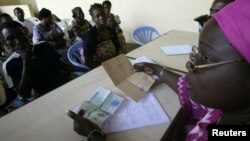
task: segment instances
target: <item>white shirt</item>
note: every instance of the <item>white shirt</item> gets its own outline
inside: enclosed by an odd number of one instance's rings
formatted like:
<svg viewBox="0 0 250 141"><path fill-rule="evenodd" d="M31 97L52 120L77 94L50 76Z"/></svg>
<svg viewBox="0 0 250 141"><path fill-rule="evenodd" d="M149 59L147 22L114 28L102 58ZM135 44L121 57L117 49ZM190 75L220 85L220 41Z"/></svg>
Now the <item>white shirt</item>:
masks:
<svg viewBox="0 0 250 141"><path fill-rule="evenodd" d="M27 27L29 32L29 33L33 33L33 26L35 25L32 21L25 19L24 18L24 22L19 21L17 20L21 25Z"/></svg>

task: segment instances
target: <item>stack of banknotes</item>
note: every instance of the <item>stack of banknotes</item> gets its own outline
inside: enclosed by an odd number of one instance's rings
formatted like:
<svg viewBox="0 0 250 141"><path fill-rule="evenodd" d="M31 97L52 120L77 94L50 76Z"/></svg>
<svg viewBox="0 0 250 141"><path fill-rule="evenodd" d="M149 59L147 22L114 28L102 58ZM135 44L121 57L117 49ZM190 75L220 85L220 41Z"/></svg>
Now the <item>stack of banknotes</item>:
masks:
<svg viewBox="0 0 250 141"><path fill-rule="evenodd" d="M85 111L84 117L90 120L100 126L103 122L115 112L121 104L123 100L123 98L115 94L110 90L100 87L96 89L96 90L88 101L84 101L76 108L75 112L79 112L81 109Z"/></svg>

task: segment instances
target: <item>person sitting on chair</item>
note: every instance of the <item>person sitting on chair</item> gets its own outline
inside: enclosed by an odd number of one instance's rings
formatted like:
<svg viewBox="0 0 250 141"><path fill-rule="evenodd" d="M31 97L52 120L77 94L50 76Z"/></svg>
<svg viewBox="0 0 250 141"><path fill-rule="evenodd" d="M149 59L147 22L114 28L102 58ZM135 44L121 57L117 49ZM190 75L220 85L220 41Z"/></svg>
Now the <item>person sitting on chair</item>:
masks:
<svg viewBox="0 0 250 141"><path fill-rule="evenodd" d="M79 7L75 7L76 8L72 9L72 12L73 16L72 14L73 19L70 23L69 25L72 26L76 26L80 27L81 35L87 34L86 33L92 26L85 18L85 16L81 8ZM74 29L70 29L69 31L70 39L71 41L73 37L74 39L73 30Z"/></svg>
<svg viewBox="0 0 250 141"><path fill-rule="evenodd" d="M250 26L249 28L250 20L250 12L249 14L250 2L247 0L237 0L213 15L213 16L204 27L200 35L198 48L193 48L192 54L190 52L190 61L187 62L186 66L188 70L187 74L182 76L171 71L157 64L143 63L135 64L134 68L138 71L143 71L150 75L155 74L165 83L177 93L180 98L181 109L178 115L174 119L167 131L166 136L163 137L161 141L185 141L192 141L197 140L204 141L208 140L208 137L206 127L211 124L220 124L224 125L229 124L237 124L235 125L249 124L250 120L250 86ZM79 115L69 110L68 114L74 121L74 129L78 134L89 137L89 141L105 141L105 136L99 127L90 121L82 117L84 111L80 111Z"/></svg>
<svg viewBox="0 0 250 141"><path fill-rule="evenodd" d="M35 25L32 21L25 19L24 18L24 13L23 9L19 8L21 7L17 7L14 9L14 13L17 18L17 21L21 24L28 29L29 33L28 34L31 39L32 39L33 33L33 28Z"/></svg>
<svg viewBox="0 0 250 141"><path fill-rule="evenodd" d="M107 25L109 28L113 28L116 32L116 33L118 36L119 41L121 46L121 51L122 53L126 53L127 51L125 38L123 34L123 32L119 25L120 23L121 25L121 21L118 15L113 15L115 14L111 13L111 9L112 5L110 1L106 0L102 3L102 4L105 10L105 12L107 16Z"/></svg>
<svg viewBox="0 0 250 141"><path fill-rule="evenodd" d="M96 4L91 5L89 12L92 17L92 20L95 22L95 26L90 29L83 37L83 46L85 46L84 51L84 56L86 64L91 68L94 68L100 65L102 62L107 60L119 54L121 46L120 45L117 34L116 35L115 31L106 26L106 19L107 19L103 6L100 4L94 3Z"/></svg>
<svg viewBox="0 0 250 141"><path fill-rule="evenodd" d="M31 94L31 90L34 89L36 96L40 96L60 86L68 81L67 76L63 72L67 71L71 71L80 70L84 71L84 69L71 66L63 63L59 60L60 56L57 52L55 52L52 46L46 42L42 42L35 45L32 44L28 37L25 33L22 25L15 21L10 21L2 24L0 28L1 34L4 39L4 44L12 49L12 53L9 57L3 64L4 76L7 81L9 88L15 89L18 94L22 97L29 97Z"/></svg>
<svg viewBox="0 0 250 141"><path fill-rule="evenodd" d="M2 66L2 61L5 61L9 55L10 54L11 54L13 53L9 50L8 49L4 44L3 42L3 38L4 37L0 36L0 66ZM1 24L7 21L13 21L12 17L8 14L6 13L1 13L0 16L0 25L3 25Z"/></svg>
<svg viewBox="0 0 250 141"><path fill-rule="evenodd" d="M82 35L83 37L81 30L82 29L78 26L77 25L73 26L71 30L72 30L73 34L73 37L71 39L71 44L74 44L78 42L82 41Z"/></svg>
<svg viewBox="0 0 250 141"><path fill-rule="evenodd" d="M64 33L63 31L56 23L52 22L52 15L50 10L44 8L40 10L39 15L39 20L42 22L34 26L33 31L33 43L35 43L35 44L41 41L45 41L49 43L50 45L54 47L55 51L59 53L61 56L60 60L65 63L69 63L67 56L67 51L68 49L66 45L67 43L65 39L64 38Z"/></svg>
<svg viewBox="0 0 250 141"><path fill-rule="evenodd" d="M0 16L0 25L5 22L8 21L13 21L12 17L8 14L6 13L1 13Z"/></svg>
<svg viewBox="0 0 250 141"><path fill-rule="evenodd" d="M56 23L52 22L52 15L51 11L45 8L42 8L39 12L39 20L42 22L34 26L33 31L33 43L35 43L35 44L41 41L45 41L49 43L49 44L55 48L61 48L66 46L66 40L62 37L64 37L64 33L63 31Z"/></svg>

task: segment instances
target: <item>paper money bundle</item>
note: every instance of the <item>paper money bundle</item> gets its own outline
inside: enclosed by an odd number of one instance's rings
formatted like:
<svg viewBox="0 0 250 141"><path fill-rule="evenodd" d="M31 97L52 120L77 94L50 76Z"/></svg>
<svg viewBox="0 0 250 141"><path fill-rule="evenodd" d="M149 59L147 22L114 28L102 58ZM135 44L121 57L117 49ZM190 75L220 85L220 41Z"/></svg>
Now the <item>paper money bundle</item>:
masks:
<svg viewBox="0 0 250 141"><path fill-rule="evenodd" d="M89 101L84 101L77 107L75 111L78 112L82 109L83 110L85 111L84 117L87 118L93 122L100 126L104 121L114 113L121 104L123 100L123 98L115 94L110 90L100 87L93 93L93 94Z"/></svg>

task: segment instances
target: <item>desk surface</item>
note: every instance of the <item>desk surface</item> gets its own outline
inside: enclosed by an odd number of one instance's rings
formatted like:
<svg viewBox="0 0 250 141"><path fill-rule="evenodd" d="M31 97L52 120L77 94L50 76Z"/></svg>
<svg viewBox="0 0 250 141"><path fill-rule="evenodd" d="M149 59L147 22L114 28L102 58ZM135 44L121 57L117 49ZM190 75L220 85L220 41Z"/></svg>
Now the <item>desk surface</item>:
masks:
<svg viewBox="0 0 250 141"><path fill-rule="evenodd" d="M12 141L42 141L46 140L51 141L74 141L84 140L84 137L77 135L73 130L73 121L67 116L66 111L69 109L73 109L78 104L88 97L97 87L101 86L110 89L120 95L124 94L116 88L102 67L100 67L72 81L57 89L13 112L5 116L0 119L0 136L1 140ZM197 44L198 38L198 34L196 33L179 31L170 31L149 43L135 50L126 56L134 57L147 56L160 64L181 70L185 70L185 63L188 58L188 55L176 56L167 56L160 50L160 46L166 45L189 44ZM135 129L124 132L110 134L107 139L111 141L143 141L147 140L154 141L159 141L169 125L169 123L156 125L143 128ZM163 84L153 89L153 90L170 119L173 119L180 107L177 96L169 87Z"/></svg>
<svg viewBox="0 0 250 141"><path fill-rule="evenodd" d="M179 70L183 71L187 71L185 67L186 63L189 59L189 55L179 55L167 56L160 48L161 46L172 45L178 45L185 44L196 45L198 44L198 40L199 34L197 33L184 31L172 30L164 34L150 42L127 54L127 56L135 58L143 56L146 56L161 65L162 65Z"/></svg>
<svg viewBox="0 0 250 141"><path fill-rule="evenodd" d="M89 96L99 86L110 89L120 95L124 94L116 88L102 67L98 67L98 68L68 83L36 100L13 112L1 118L0 119L0 139L4 141L80 141L85 140L85 138L76 134L73 130L73 120L68 117L66 113L67 109L72 109ZM156 125L143 128L135 129L124 132L111 134L107 136L107 141L159 141L166 130L170 123L166 123L164 124ZM157 97L170 119L172 120L180 107L177 96L169 87L163 84L153 89Z"/></svg>

